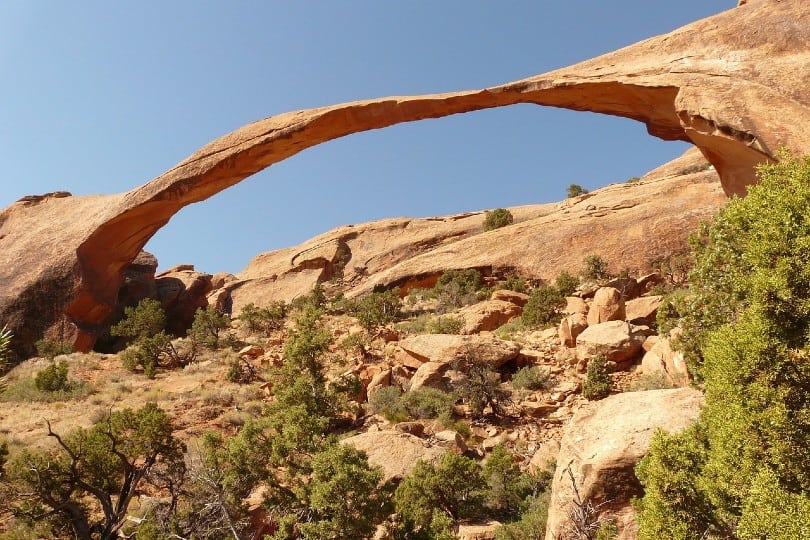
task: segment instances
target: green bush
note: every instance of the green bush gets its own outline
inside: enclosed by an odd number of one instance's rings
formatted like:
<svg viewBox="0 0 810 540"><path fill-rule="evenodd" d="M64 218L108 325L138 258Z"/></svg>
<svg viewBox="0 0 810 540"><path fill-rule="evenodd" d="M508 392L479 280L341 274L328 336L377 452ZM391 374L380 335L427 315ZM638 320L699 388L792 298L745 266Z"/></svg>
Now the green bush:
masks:
<svg viewBox="0 0 810 540"><path fill-rule="evenodd" d="M584 267L582 273L583 279L588 280L600 281L609 279L612 277L608 269L608 262L602 257L595 254L587 255L583 261Z"/></svg>
<svg viewBox="0 0 810 540"><path fill-rule="evenodd" d="M611 390L611 377L607 368L607 358L603 355L597 355L589 360L587 370L586 379L583 384L582 393L583 397L589 400L597 400L602 399L608 396Z"/></svg>
<svg viewBox="0 0 810 540"><path fill-rule="evenodd" d="M485 215L484 226L484 231L488 231L504 227L505 226L510 225L514 222L514 218L509 210L502 208L498 208L491 211L487 211Z"/></svg>
<svg viewBox="0 0 810 540"><path fill-rule="evenodd" d="M696 264L690 275L690 288L681 322L684 332L681 342L694 371L704 379L705 403L696 426L679 435L658 434L647 456L637 468L647 495L639 502L639 539L665 538L726 537L744 540L766 538L792 539L807 536L806 524L810 522L810 420L806 410L810 397L810 262L807 248L810 244L810 158L795 159L781 152L778 163L759 167L759 184L749 187L745 199L732 199L693 242Z"/></svg>
<svg viewBox="0 0 810 540"><path fill-rule="evenodd" d="M488 407L495 416L500 413L500 404L509 398L508 393L501 385L500 374L492 369L488 362L482 360L468 352L460 359L454 362L453 369L462 372L466 375L454 384L454 394L466 404L472 417L482 417Z"/></svg>
<svg viewBox="0 0 810 540"><path fill-rule="evenodd" d="M555 285L562 296L569 296L574 293L579 285L579 279L576 277L565 271L561 271L555 279Z"/></svg>
<svg viewBox="0 0 810 540"><path fill-rule="evenodd" d="M43 338L39 340L34 344L38 355L52 361L57 356L73 352L73 348L69 344Z"/></svg>
<svg viewBox="0 0 810 540"><path fill-rule="evenodd" d="M443 416L448 417L452 416L453 406L457 398L452 394L435 388L427 387L422 387L415 390L406 392L402 397L407 411L410 417L420 419L429 419L438 418Z"/></svg>
<svg viewBox="0 0 810 540"><path fill-rule="evenodd" d="M417 462L410 475L405 478L395 492L396 510L402 520L404 538L419 538L418 534L429 529L436 513L445 514L445 518L455 520L475 517L482 509L486 500L486 483L480 466L473 460L452 452L444 454L439 464L435 466L422 461Z"/></svg>
<svg viewBox="0 0 810 540"><path fill-rule="evenodd" d="M241 310L238 319L244 323L247 330L251 332L269 332L283 328L284 319L287 314L288 307L284 301L274 301L268 306L263 308L259 308L252 303L246 304Z"/></svg>
<svg viewBox="0 0 810 540"><path fill-rule="evenodd" d="M566 192L567 198L571 198L580 196L588 193L588 190L578 184L572 183L567 188Z"/></svg>
<svg viewBox="0 0 810 540"><path fill-rule="evenodd" d="M125 308L123 319L111 327L110 332L112 336L124 337L133 340L155 336L165 328L166 324L166 317L160 301L147 298L140 301L137 306Z"/></svg>
<svg viewBox="0 0 810 540"><path fill-rule="evenodd" d="M369 331L375 328L398 320L401 316L402 305L399 293L399 288L394 288L389 290L380 292L373 292L351 303L350 309L350 313L358 319L359 324Z"/></svg>
<svg viewBox="0 0 810 540"><path fill-rule="evenodd" d="M676 291L664 296L656 314L656 325L659 334L665 336L678 325L681 318L687 311L686 303L688 294L685 290Z"/></svg>
<svg viewBox="0 0 810 540"><path fill-rule="evenodd" d="M221 313L212 305L204 309L198 307L192 325L188 332L188 336L195 346L201 345L212 350L219 348L221 341L221 335L223 331L230 328L231 324L229 316L225 313Z"/></svg>
<svg viewBox="0 0 810 540"><path fill-rule="evenodd" d="M527 288L526 280L523 278L515 275L511 275L504 281L497 284L496 289L501 290L508 290L522 293L526 293L528 289Z"/></svg>
<svg viewBox="0 0 810 540"><path fill-rule="evenodd" d="M511 381L514 388L519 389L537 390L548 389L553 385L553 378L550 371L546 368L539 366L525 366L517 371L513 376Z"/></svg>
<svg viewBox="0 0 810 540"><path fill-rule="evenodd" d="M447 315L445 316L435 317L428 320L425 325L425 331L430 334L460 334L464 326L465 322L464 317Z"/></svg>
<svg viewBox="0 0 810 540"><path fill-rule="evenodd" d="M565 299L556 287L548 286L542 286L533 290L528 301L524 307L521 319L524 325L528 327L540 327L559 322L561 318L561 310L565 305Z"/></svg>
<svg viewBox="0 0 810 540"><path fill-rule="evenodd" d="M401 391L397 388L392 386L379 388L370 394L368 398L369 409L372 414L379 414L391 422L401 422L407 420L409 416L408 410L403 399Z"/></svg>
<svg viewBox="0 0 810 540"><path fill-rule="evenodd" d="M71 388L68 379L68 364L64 361L52 363L37 374L34 380L36 388L42 391L47 392L67 391Z"/></svg>
<svg viewBox="0 0 810 540"><path fill-rule="evenodd" d="M448 270L440 276L432 291L432 296L437 299L437 312L447 312L462 306L471 304L479 300L479 295L484 287L482 275L478 270L470 268L461 270Z"/></svg>

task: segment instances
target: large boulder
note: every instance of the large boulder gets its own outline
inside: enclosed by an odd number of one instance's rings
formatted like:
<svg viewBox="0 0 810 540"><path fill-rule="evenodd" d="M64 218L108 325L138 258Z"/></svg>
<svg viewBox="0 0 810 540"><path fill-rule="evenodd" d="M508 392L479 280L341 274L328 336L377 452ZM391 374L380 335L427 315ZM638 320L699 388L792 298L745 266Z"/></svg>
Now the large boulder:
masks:
<svg viewBox="0 0 810 540"><path fill-rule="evenodd" d="M463 318L464 324L461 330L461 334L475 334L485 331L493 331L514 318L522 315L522 309L518 304L501 300L490 300L471 305L458 310L457 315Z"/></svg>
<svg viewBox="0 0 810 540"><path fill-rule="evenodd" d="M286 113L250 123L214 141L158 177L123 194L71 197L64 193L27 197L0 211L0 319L14 332L13 351L23 355L33 352L33 343L51 328L63 328L76 349L88 350L109 325L125 270L152 236L183 207L203 200L284 159L323 142L400 123L508 105L529 103L621 116L645 123L649 133L662 139L692 142L714 167L726 193L743 194L756 180L755 165L777 159L776 150L782 146L798 155L810 153L810 109L806 98L807 74L810 68L805 28L810 17L810 3L766 0L750 3L579 64L489 88L448 93L373 99ZM336 241L334 248L288 254L285 265L299 270L277 275L309 287L336 275L338 261L350 260L348 277L370 276L352 290L357 294L381 284L406 283L413 279L434 278L443 270L453 267L480 267L507 266L499 254L509 237L524 246L544 246L543 251L517 264L537 275L551 275L551 265L572 270L589 238L579 238L578 230L600 229L605 248L643 265L649 249L649 230L689 230L682 217L658 212L654 223L637 221L640 209L623 201L601 208L590 201L570 200L566 204L586 218L571 227L556 219L543 240L523 233L538 223L518 222L461 249L432 243L415 258L387 250L378 257L354 257ZM674 242L663 232L656 241L657 257L683 246L682 231ZM273 274L262 274L245 280L265 284L264 292L274 288ZM373 273L368 264L384 265L385 254L392 254L401 262ZM249 291L249 283L233 286L235 310L241 306L238 291ZM622 186L611 190L618 199L630 193ZM709 179L715 174L707 170L692 177ZM693 192L684 210L696 200ZM702 217L690 212L689 222ZM654 187L655 193L666 193L662 187ZM611 214L621 219L604 220Z"/></svg>
<svg viewBox="0 0 810 540"><path fill-rule="evenodd" d="M637 324L647 324L655 322L657 311L663 301L663 296L657 295L641 297L626 302L625 307L625 320Z"/></svg>
<svg viewBox="0 0 810 540"><path fill-rule="evenodd" d="M575 313L562 319L558 329L558 334L561 345L571 348L575 347L577 338L588 326L586 316L582 313Z"/></svg>
<svg viewBox="0 0 810 540"><path fill-rule="evenodd" d="M625 319L625 301L623 295L618 289L611 287L600 287L596 292L590 306L587 316L587 321L588 325L595 325L605 322Z"/></svg>
<svg viewBox="0 0 810 540"><path fill-rule="evenodd" d="M661 376L667 384L674 386L685 386L689 384L690 377L686 363L682 352L673 350L670 340L664 337L660 337L649 350L644 355L641 362L641 369L643 374L647 376Z"/></svg>
<svg viewBox="0 0 810 540"><path fill-rule="evenodd" d="M632 497L643 495L643 491L634 473L635 466L647 452L653 433L659 428L673 433L689 427L697 418L703 401L702 393L693 389L680 389L622 393L586 405L576 413L567 427L562 439L552 486L546 533L546 538L564 538L565 526L575 498L572 475L582 501L590 501L603 512L608 512L616 518L622 528L633 528L633 514L629 502Z"/></svg>
<svg viewBox="0 0 810 540"><path fill-rule="evenodd" d="M645 338L643 334L635 332L632 325L624 321L611 321L588 327L577 336L576 341L577 355L582 359L601 354L605 355L609 361L620 363L634 359L641 351Z"/></svg>
<svg viewBox="0 0 810 540"><path fill-rule="evenodd" d="M424 440L413 435L396 430L386 430L384 431L371 431L343 439L341 443L353 446L367 454L369 463L374 466L380 466L383 470L385 479L407 476L420 459L430 463L438 463L448 449L442 446L431 446Z"/></svg>
<svg viewBox="0 0 810 540"><path fill-rule="evenodd" d="M416 359L423 362L429 361L441 364L450 364L456 361L462 361L471 357L485 362L495 369L518 356L521 348L517 343L503 340L494 337L467 335L426 334L400 340L399 345L403 350Z"/></svg>

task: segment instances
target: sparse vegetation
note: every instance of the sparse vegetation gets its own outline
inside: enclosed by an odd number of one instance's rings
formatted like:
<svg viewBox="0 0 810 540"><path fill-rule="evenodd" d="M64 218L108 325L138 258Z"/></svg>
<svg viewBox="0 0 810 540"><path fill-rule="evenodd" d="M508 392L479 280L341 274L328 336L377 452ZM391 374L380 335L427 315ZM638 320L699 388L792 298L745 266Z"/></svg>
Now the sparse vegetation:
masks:
<svg viewBox="0 0 810 540"><path fill-rule="evenodd" d="M496 289L508 290L522 293L526 293L528 289L525 279L519 276L515 275L511 275L505 280L497 284Z"/></svg>
<svg viewBox="0 0 810 540"><path fill-rule="evenodd" d="M485 212L484 231L488 231L504 227L510 225L514 222L514 218L509 210L502 208L497 208L497 209Z"/></svg>
<svg viewBox="0 0 810 540"><path fill-rule="evenodd" d="M44 338L39 340L34 344L37 351L37 354L51 361L56 357L64 354L68 354L72 352L72 348L69 344L49 339Z"/></svg>
<svg viewBox="0 0 810 540"><path fill-rule="evenodd" d="M359 323L367 330L371 331L375 328L396 321L400 318L402 306L398 287L384 291L373 292L355 301L350 303L349 312L357 318Z"/></svg>
<svg viewBox="0 0 810 540"><path fill-rule="evenodd" d="M195 348L200 345L212 350L219 348L221 344L221 335L223 331L229 329L231 324L230 317L226 314L218 312L215 306L208 306L206 309L200 308L196 311L192 325L188 332L188 336L191 340Z"/></svg>
<svg viewBox="0 0 810 540"><path fill-rule="evenodd" d="M596 254L592 254L585 257L584 262L583 260L584 267L582 271L582 278L586 280L601 281L609 279L612 277L608 269L608 263L604 258Z"/></svg>
<svg viewBox="0 0 810 540"><path fill-rule="evenodd" d="M475 269L464 269L462 270L449 270L442 274L433 288L431 296L437 299L437 309L438 313L444 313L460 307L474 303L482 298L480 294L483 288L483 279L481 273Z"/></svg>
<svg viewBox="0 0 810 540"><path fill-rule="evenodd" d="M251 302L242 307L238 318L245 326L248 331L253 332L260 332L267 333L282 328L284 319L287 315L288 307L284 301L275 301L268 306L261 309Z"/></svg>
<svg viewBox="0 0 810 540"><path fill-rule="evenodd" d="M0 330L0 374L5 373L7 366L7 360L10 350L10 346L12 335L11 331L4 325ZM0 395L7 389L8 384L4 375L0 377Z"/></svg>
<svg viewBox="0 0 810 540"><path fill-rule="evenodd" d="M59 362L52 362L37 374L34 380L35 387L44 392L69 391L70 385L68 379L68 364L64 361Z"/></svg>
<svg viewBox="0 0 810 540"><path fill-rule="evenodd" d="M542 327L550 324L559 322L561 315L561 310L565 305L565 299L558 289L553 286L542 286L533 290L528 301L524 307L521 319L524 326L529 327Z"/></svg>
<svg viewBox="0 0 810 540"><path fill-rule="evenodd" d="M597 400L605 398L609 395L611 388L611 377L607 367L607 358L603 355L597 355L590 359L588 362L586 379L583 384L582 391L582 396L589 400Z"/></svg>
<svg viewBox="0 0 810 540"><path fill-rule="evenodd" d="M574 293L579 285L579 279L566 271L561 271L555 279L555 286L563 297L568 296Z"/></svg>
<svg viewBox="0 0 810 540"><path fill-rule="evenodd" d="M572 183L567 187L566 194L567 198L572 198L580 196L588 193L588 190L576 183Z"/></svg>
<svg viewBox="0 0 810 540"><path fill-rule="evenodd" d="M517 371L513 376L511 381L513 387L517 389L538 390L550 388L553 383L553 378L550 372L547 368L540 366L525 366Z"/></svg>
<svg viewBox="0 0 810 540"><path fill-rule="evenodd" d="M464 326L465 322L463 317L446 315L428 319L425 325L425 331L430 334L460 334Z"/></svg>

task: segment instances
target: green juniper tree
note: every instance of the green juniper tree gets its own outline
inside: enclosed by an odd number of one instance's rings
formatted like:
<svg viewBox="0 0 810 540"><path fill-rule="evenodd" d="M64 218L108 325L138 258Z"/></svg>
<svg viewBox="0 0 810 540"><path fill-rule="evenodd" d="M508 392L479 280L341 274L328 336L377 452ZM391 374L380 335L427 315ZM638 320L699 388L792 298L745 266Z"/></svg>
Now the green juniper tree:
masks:
<svg viewBox="0 0 810 540"><path fill-rule="evenodd" d="M690 276L690 293L684 301L684 345L694 370L702 378L707 399L696 426L678 435L656 434L650 452L637 469L647 494L639 503L640 538L686 538L793 539L810 537L810 401L810 172L810 158L795 159L782 152L779 163L759 167L760 184L750 187L745 199L732 198L710 226L704 226L695 248L696 265Z"/></svg>

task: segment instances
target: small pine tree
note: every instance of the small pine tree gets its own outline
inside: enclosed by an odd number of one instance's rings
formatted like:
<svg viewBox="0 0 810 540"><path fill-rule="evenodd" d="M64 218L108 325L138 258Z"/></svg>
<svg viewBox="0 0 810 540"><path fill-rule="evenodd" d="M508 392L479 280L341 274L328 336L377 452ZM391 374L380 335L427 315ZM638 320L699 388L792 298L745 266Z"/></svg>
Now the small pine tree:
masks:
<svg viewBox="0 0 810 540"><path fill-rule="evenodd" d="M230 328L231 322L229 316L224 313L220 313L215 306L209 306L204 309L200 308L196 311L194 320L188 334L192 341L197 345L201 345L213 350L217 349L220 345L220 338L222 331Z"/></svg>
<svg viewBox="0 0 810 540"><path fill-rule="evenodd" d="M609 395L611 388L611 377L607 368L607 358L603 355L597 355L589 360L587 370L586 379L583 384L582 393L583 397L589 400L597 400L605 398Z"/></svg>

